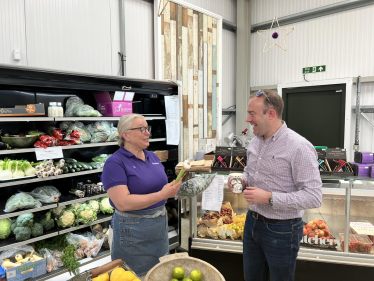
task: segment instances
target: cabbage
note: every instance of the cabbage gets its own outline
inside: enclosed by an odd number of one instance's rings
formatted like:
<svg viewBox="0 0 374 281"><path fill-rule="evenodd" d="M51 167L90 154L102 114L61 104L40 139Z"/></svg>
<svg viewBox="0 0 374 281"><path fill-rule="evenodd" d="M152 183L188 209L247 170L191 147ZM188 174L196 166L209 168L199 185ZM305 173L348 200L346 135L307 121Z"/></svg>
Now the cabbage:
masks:
<svg viewBox="0 0 374 281"><path fill-rule="evenodd" d="M11 223L10 219L0 219L0 239L5 239L10 235L11 231Z"/></svg>

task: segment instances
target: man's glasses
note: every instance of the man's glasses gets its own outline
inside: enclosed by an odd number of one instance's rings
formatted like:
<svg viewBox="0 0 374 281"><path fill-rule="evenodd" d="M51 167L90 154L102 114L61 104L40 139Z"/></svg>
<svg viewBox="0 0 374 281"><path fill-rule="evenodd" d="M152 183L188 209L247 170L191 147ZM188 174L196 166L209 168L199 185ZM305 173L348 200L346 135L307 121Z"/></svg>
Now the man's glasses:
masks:
<svg viewBox="0 0 374 281"><path fill-rule="evenodd" d="M130 130L135 130L139 129L142 134L144 134L146 131L147 130L150 134L151 130L151 126L146 126L148 127L140 127L129 129Z"/></svg>
<svg viewBox="0 0 374 281"><path fill-rule="evenodd" d="M260 95L264 95L267 100L272 107L275 108L273 104L268 97L266 93L262 90L260 90L256 95L256 97L259 97Z"/></svg>

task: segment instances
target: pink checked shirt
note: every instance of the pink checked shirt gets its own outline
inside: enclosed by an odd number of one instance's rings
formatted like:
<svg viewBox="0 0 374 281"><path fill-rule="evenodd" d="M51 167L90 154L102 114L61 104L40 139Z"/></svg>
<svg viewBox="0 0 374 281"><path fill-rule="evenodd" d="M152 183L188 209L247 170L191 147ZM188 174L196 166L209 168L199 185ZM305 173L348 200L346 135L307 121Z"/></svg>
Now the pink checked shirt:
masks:
<svg viewBox="0 0 374 281"><path fill-rule="evenodd" d="M250 143L247 150L247 165L244 170L244 176L248 186L254 186L272 192L273 200L273 208L270 204L254 205L249 205L250 209L268 218L275 219L289 219L302 217L305 209L308 209L320 207L322 202L322 184L319 172L317 158L317 154L311 143L303 137L287 127L286 123L282 121L283 125L275 134L264 142L264 138L257 136Z"/></svg>

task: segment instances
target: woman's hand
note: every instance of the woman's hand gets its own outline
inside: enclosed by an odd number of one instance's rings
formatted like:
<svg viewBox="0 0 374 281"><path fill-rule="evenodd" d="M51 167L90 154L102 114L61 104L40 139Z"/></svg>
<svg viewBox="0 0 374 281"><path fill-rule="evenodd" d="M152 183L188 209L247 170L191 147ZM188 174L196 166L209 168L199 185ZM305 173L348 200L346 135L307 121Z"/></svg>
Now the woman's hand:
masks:
<svg viewBox="0 0 374 281"><path fill-rule="evenodd" d="M177 183L176 184L174 180L173 182L166 184L161 191L162 194L165 199L174 197L177 193L181 186L182 182L183 181L180 181Z"/></svg>

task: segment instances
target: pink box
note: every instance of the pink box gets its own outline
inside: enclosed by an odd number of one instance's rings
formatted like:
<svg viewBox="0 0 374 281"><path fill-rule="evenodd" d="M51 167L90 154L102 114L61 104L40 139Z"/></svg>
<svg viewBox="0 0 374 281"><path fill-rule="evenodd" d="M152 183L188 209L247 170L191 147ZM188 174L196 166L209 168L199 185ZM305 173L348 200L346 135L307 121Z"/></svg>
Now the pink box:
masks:
<svg viewBox="0 0 374 281"><path fill-rule="evenodd" d="M120 116L132 113L132 102L135 94L134 92L130 92L116 91L115 93L103 92L97 92L93 94L97 103L97 109L102 115L108 117L115 116Z"/></svg>

